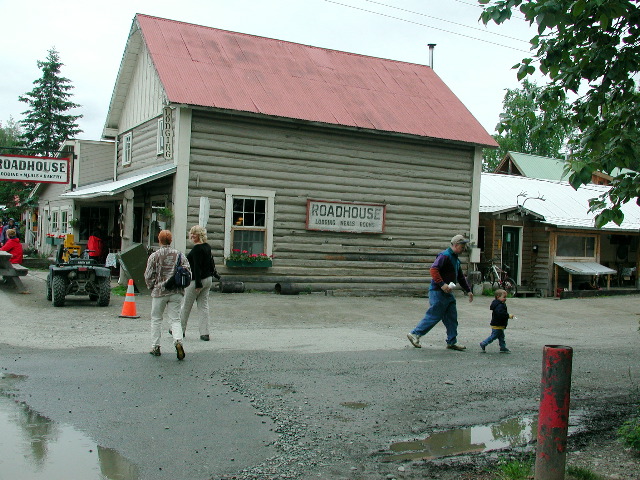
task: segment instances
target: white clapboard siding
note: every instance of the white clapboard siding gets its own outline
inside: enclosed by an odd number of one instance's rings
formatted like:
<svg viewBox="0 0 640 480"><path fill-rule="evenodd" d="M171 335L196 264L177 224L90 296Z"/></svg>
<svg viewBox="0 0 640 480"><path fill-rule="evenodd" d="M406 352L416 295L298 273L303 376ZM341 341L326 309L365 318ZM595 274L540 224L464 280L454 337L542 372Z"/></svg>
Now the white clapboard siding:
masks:
<svg viewBox="0 0 640 480"><path fill-rule="evenodd" d="M119 135L118 150L118 161L117 168L118 176L125 175L130 175L137 171L163 163L169 162L157 154L158 117L157 117L136 127L132 131L132 161L130 165L122 167L122 149L123 145L122 138L124 134Z"/></svg>
<svg viewBox="0 0 640 480"><path fill-rule="evenodd" d="M269 291L275 283L284 282L309 286L312 290L387 289L424 292L428 284L428 269L437 253L446 248L451 237L457 233L469 233L474 148L454 145L437 144L396 136L345 131L246 119L236 120L195 111L193 117L190 164L188 226L198 222L199 197L208 196L211 205L208 231L217 266L223 275ZM228 269L223 266L222 250L224 231L225 188L262 188L276 191L273 240L274 250L273 268L265 269ZM386 204L385 232L381 234L364 234L312 231L305 230L307 199Z"/></svg>

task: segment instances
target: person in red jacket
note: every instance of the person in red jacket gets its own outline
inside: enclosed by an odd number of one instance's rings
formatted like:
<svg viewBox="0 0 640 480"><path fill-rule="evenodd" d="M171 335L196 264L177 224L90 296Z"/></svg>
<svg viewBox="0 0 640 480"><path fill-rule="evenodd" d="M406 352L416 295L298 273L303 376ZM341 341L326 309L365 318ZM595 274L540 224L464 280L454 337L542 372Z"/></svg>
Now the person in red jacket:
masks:
<svg viewBox="0 0 640 480"><path fill-rule="evenodd" d="M5 251L11 253L10 263L15 264L21 264L23 261L23 249L19 239L17 236L16 230L12 229L6 230L6 235L8 239L0 250Z"/></svg>
<svg viewBox="0 0 640 480"><path fill-rule="evenodd" d="M97 261L99 264L102 260L104 252L104 242L102 238L102 233L101 229L96 229L95 233L88 238L87 249L89 252L89 257Z"/></svg>

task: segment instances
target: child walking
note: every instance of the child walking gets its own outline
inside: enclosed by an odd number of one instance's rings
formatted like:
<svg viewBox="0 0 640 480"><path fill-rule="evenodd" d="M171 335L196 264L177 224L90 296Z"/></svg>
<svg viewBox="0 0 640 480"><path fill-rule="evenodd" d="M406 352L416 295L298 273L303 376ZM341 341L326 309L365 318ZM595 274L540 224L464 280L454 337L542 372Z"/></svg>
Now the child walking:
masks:
<svg viewBox="0 0 640 480"><path fill-rule="evenodd" d="M510 350L506 346L504 330L507 328L508 320L514 318L514 316L509 314L506 306L507 292L502 289L495 290L495 297L490 306L490 310L492 311L492 318L490 323L492 330L491 335L479 344L484 353L486 346L496 340L498 340L501 353L510 353Z"/></svg>

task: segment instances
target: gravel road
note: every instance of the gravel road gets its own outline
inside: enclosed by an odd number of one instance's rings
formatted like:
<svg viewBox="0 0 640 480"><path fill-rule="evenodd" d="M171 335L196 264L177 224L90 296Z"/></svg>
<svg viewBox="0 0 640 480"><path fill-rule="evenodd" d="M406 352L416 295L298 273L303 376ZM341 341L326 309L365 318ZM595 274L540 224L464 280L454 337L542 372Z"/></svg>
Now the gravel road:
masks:
<svg viewBox="0 0 640 480"><path fill-rule="evenodd" d="M4 374L25 375L14 395L33 410L57 422L73 425L103 446L115 450L139 467L140 479L247 479L294 478L353 479L482 478L481 467L496 461L502 453L470 454L442 460L389 460L392 443L422 439L437 431L487 424L538 411L543 345L564 345L573 347L572 410L583 412L582 431L570 444L569 463L591 467L615 480L640 479L637 457L616 443L611 429L637 407L640 372L638 348L640 295L564 300L537 298L508 299L509 312L516 315L506 332L510 355L499 354L495 343L482 354L477 343L489 334L489 297L459 298L459 342L469 348L464 352L446 351L442 324L422 339L423 349L412 348L405 336L425 313L427 298L403 297L346 297L315 294L292 296L258 293L230 294L212 293L212 342L200 342L193 318L185 340L186 360L178 362L168 336L163 336L162 357L149 356L149 296L135 296L139 319L119 318L124 297L112 297L111 305L101 309L82 297L68 299L67 306L54 309L44 296L44 272L33 272L23 281L32 293L24 296L6 286L0 287L1 325L0 362ZM616 448L615 468L601 455L605 440L608 448Z"/></svg>

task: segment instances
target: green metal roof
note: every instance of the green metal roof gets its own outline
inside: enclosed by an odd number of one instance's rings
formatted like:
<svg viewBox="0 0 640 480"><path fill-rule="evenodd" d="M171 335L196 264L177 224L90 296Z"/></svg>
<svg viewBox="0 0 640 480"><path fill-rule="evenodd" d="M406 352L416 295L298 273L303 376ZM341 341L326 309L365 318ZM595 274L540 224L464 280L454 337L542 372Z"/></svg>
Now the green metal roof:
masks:
<svg viewBox="0 0 640 480"><path fill-rule="evenodd" d="M566 180L569 178L564 175L564 168L565 164L563 160L547 157L514 152L508 152L504 159L495 171L498 171L505 162L511 160L524 177L551 180Z"/></svg>

